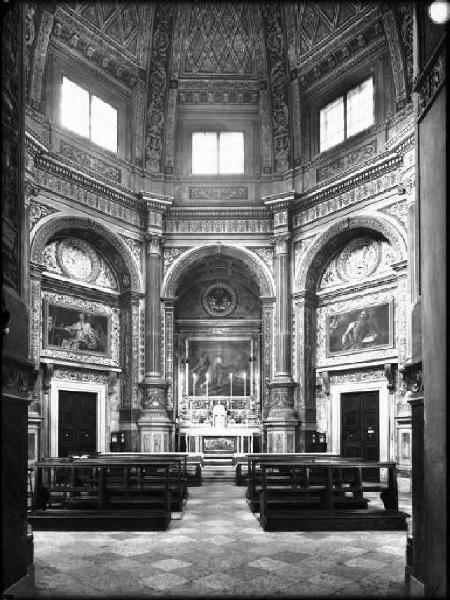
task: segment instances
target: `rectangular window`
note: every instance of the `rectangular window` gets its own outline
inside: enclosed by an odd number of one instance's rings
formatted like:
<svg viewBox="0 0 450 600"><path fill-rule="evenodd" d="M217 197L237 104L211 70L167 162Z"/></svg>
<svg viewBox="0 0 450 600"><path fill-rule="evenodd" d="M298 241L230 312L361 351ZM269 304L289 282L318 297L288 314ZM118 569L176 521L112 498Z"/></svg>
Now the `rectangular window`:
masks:
<svg viewBox="0 0 450 600"><path fill-rule="evenodd" d="M328 104L320 110L320 153L340 143L346 139L367 128L374 124L374 91L373 78L369 78L359 85L351 89L345 94L339 97L332 102Z"/></svg>
<svg viewBox="0 0 450 600"><path fill-rule="evenodd" d="M244 132L194 132L192 135L192 174L240 174L244 173Z"/></svg>
<svg viewBox="0 0 450 600"><path fill-rule="evenodd" d="M63 76L61 99L61 125L103 147L113 152L117 152L117 109Z"/></svg>

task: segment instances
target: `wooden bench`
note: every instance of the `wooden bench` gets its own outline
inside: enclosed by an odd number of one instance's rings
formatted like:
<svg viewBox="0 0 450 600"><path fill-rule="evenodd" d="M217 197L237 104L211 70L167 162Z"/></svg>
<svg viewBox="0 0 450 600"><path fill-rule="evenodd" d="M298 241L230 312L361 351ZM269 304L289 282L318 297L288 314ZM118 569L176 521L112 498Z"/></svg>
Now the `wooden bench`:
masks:
<svg viewBox="0 0 450 600"><path fill-rule="evenodd" d="M288 484L291 477L288 468L290 464L300 461L305 461L309 464L322 464L327 461L332 462L345 463L349 460L336 455L328 455L317 453L297 453L275 454L259 453L257 454L248 454L246 458L247 462L247 484L246 497L252 512L259 512L259 506L260 494L262 487L262 474L261 465L276 461L278 463L277 470L281 484L285 479ZM317 471L312 474L312 479L311 483L321 483L323 476L320 479L320 471ZM335 477L341 476L343 473L336 473ZM275 472L271 476L276 477Z"/></svg>
<svg viewBox="0 0 450 600"><path fill-rule="evenodd" d="M167 461L153 462L150 470L148 464L96 459L64 459L49 459L36 463L36 478L32 511L28 519L36 530L163 530L167 529L171 516L170 465Z"/></svg>
<svg viewBox="0 0 450 600"><path fill-rule="evenodd" d="M398 496L395 463L387 462L367 462L347 460L340 465L336 460L325 462L314 462L308 460L286 465L285 461L274 461L261 464L262 486L260 493L260 523L265 531L340 531L363 530L406 530L406 514L398 510ZM369 469L388 469L388 484L364 482L364 471ZM368 506L370 501L363 493L380 491L380 497L385 509ZM283 480L279 475L279 467L290 471L290 477Z"/></svg>

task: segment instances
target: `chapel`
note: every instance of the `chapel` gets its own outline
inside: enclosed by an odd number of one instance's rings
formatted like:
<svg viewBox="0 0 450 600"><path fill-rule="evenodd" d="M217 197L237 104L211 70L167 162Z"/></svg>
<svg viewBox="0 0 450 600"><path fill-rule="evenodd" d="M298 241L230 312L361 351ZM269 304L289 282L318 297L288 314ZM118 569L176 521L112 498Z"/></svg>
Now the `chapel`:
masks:
<svg viewBox="0 0 450 600"><path fill-rule="evenodd" d="M299 455L392 464L412 500L403 575L405 596L446 598L446 122L447 2L110 2L90 1L24 2L10 0L2 8L2 285L3 593L31 594L37 553L28 497L36 482L36 464L80 457L134 457L180 453L205 463L233 465L249 455Z"/></svg>

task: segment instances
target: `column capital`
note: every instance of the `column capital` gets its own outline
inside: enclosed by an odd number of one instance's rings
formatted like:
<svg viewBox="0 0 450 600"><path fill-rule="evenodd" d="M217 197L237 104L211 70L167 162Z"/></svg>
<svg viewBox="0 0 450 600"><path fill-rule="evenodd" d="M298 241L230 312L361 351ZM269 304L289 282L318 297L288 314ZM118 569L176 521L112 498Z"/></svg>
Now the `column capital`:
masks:
<svg viewBox="0 0 450 600"><path fill-rule="evenodd" d="M272 238L274 248L274 252L275 256L283 254L287 254L289 250L290 234L288 233L283 233Z"/></svg>
<svg viewBox="0 0 450 600"><path fill-rule="evenodd" d="M154 255L161 255L161 245L163 240L161 236L154 233L148 232L144 234L144 238L146 242L147 246L147 253Z"/></svg>
<svg viewBox="0 0 450 600"><path fill-rule="evenodd" d="M163 215L172 205L174 197L160 194L156 194L143 191L141 191L140 195L146 206L147 212L158 212Z"/></svg>
<svg viewBox="0 0 450 600"><path fill-rule="evenodd" d="M295 199L295 194L294 190L288 192L284 192L263 197L264 204L269 211L275 214L281 211L289 210L289 207Z"/></svg>

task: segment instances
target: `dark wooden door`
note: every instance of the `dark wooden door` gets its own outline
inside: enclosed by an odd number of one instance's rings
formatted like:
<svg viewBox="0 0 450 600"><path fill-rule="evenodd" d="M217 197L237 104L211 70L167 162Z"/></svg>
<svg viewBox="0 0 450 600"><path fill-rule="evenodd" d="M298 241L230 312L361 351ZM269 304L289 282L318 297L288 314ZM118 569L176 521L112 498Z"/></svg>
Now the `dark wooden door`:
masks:
<svg viewBox="0 0 450 600"><path fill-rule="evenodd" d="M96 432L97 414L96 416L97 395L93 393L70 391L59 391L59 433L58 454L61 458L73 454L89 454L95 452L96 448Z"/></svg>
<svg viewBox="0 0 450 600"><path fill-rule="evenodd" d="M365 461L379 461L379 397L378 392L356 392L350 393L342 394L341 419L341 452L343 457L361 459ZM378 470L374 470L373 474L378 473Z"/></svg>

